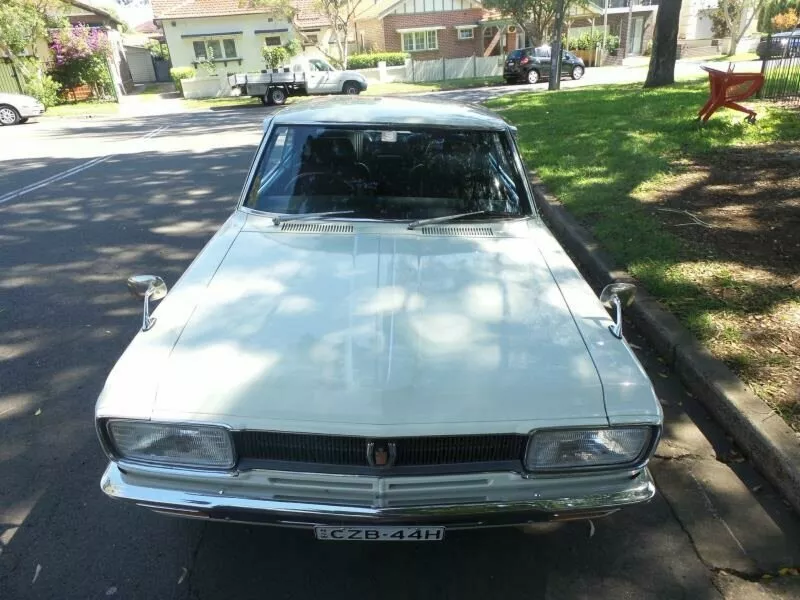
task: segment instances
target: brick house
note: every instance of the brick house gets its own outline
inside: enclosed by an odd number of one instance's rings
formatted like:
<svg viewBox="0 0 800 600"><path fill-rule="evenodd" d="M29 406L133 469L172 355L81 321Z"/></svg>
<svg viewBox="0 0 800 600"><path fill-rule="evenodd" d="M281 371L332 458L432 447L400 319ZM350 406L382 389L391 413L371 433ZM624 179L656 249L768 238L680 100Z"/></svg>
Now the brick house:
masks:
<svg viewBox="0 0 800 600"><path fill-rule="evenodd" d="M581 34L598 31L601 33L605 22L608 34L620 37L619 59L629 56L639 56L647 52L653 36L659 0L589 0L586 4L572 7L566 17L567 35L570 39L578 38Z"/></svg>
<svg viewBox="0 0 800 600"><path fill-rule="evenodd" d="M524 40L521 32L510 20L501 18L497 13L484 9L479 0L367 0L362 0L364 7L356 16L356 33L359 47L366 51L408 52L415 60L504 55L510 50L523 46Z"/></svg>

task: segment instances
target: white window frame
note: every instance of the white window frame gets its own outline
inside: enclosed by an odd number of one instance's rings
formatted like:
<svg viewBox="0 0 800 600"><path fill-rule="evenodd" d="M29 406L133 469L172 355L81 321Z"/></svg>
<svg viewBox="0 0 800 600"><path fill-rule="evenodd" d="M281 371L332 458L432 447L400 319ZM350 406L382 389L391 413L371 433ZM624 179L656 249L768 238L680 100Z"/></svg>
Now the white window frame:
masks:
<svg viewBox="0 0 800 600"><path fill-rule="evenodd" d="M434 28L408 32L401 32L401 46L404 52L420 52L425 51L438 50L438 30ZM407 44L407 40L412 43Z"/></svg>
<svg viewBox="0 0 800 600"><path fill-rule="evenodd" d="M477 25L467 25L463 26L454 26L457 31L457 38L459 41L474 40L475 38L474 31L477 27Z"/></svg>
<svg viewBox="0 0 800 600"><path fill-rule="evenodd" d="M193 41L193 53L195 56L195 61L207 60L209 55L209 45L214 42L218 42L221 52L221 56L214 56L214 62L219 61L239 59L241 58L238 53L238 49L235 38L231 37L227 37L223 38L207 38ZM225 53L225 41L229 41L233 44L237 54L233 56L227 56ZM205 48L205 57L201 57L197 55L194 44L198 42L203 43Z"/></svg>

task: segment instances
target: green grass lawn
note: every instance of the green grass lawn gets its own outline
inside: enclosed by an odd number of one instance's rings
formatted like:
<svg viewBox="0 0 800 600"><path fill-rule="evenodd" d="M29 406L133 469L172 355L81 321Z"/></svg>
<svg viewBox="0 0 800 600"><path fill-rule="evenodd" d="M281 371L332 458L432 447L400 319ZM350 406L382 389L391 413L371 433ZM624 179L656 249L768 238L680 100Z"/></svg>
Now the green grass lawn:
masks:
<svg viewBox="0 0 800 600"><path fill-rule="evenodd" d="M108 115L113 115L119 113L119 104L112 102L84 101L59 105L48 108L44 116L49 117L72 117Z"/></svg>
<svg viewBox="0 0 800 600"><path fill-rule="evenodd" d="M488 77L470 78L436 81L421 83L402 82L390 83L378 83L370 82L369 86L364 95L375 96L430 92L457 89L463 89L496 85L503 83L502 77Z"/></svg>
<svg viewBox="0 0 800 600"><path fill-rule="evenodd" d="M731 55L712 55L700 57L695 57L686 60L694 62L734 62L753 61L760 60L755 52L751 53L742 53Z"/></svg>
<svg viewBox="0 0 800 600"><path fill-rule="evenodd" d="M643 90L640 85L613 85L550 93L518 94L490 101L488 105L518 126L523 157L575 217L590 229L605 247L645 288L675 313L705 343L739 373L757 394L774 405L795 427L800 426L800 398L781 398L784 374L797 384L798 356L776 353L772 346L782 347L780 342L753 343L749 324L754 320L791 319L782 325L800 332L800 289L774 274L776 265L753 264L744 253L737 259L735 247L720 249L703 242L703 228L668 221L689 221L691 217L659 212L670 201L665 189L681 198L692 177L695 193L719 193L712 181L701 184L712 166L725 172L723 157L732 152L744 153L745 163L759 145L780 142L795 143L800 137L800 112L752 101L759 114L756 125L744 124L742 114L722 109L702 128L693 119L708 96L708 83L695 80L660 89ZM740 189L730 188L730 206L722 205L722 211L754 210L745 199L757 186ZM705 207L699 206L696 213L703 220ZM789 170L787 182L798 172Z"/></svg>
<svg viewBox="0 0 800 600"><path fill-rule="evenodd" d="M214 108L229 107L248 105L262 105L261 99L247 96L240 96L238 97L225 97L215 98L193 99L184 99L183 103L185 107L190 109L205 108Z"/></svg>
<svg viewBox="0 0 800 600"><path fill-rule="evenodd" d="M471 78L421 83L370 83L366 92L361 95L367 96L377 96L427 92L434 91L480 87L502 83L502 77L486 77L484 78ZM225 97L221 98L215 98L183 100L185 107L190 109L231 107L255 104L261 104L260 99L247 97ZM300 101L309 97L303 96L289 97L288 103Z"/></svg>

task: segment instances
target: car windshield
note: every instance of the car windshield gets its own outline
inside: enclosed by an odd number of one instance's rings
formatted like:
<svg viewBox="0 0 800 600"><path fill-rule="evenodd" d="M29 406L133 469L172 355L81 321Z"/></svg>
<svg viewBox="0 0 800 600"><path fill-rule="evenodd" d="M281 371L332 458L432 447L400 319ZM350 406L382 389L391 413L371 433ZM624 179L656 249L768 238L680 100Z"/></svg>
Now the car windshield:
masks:
<svg viewBox="0 0 800 600"><path fill-rule="evenodd" d="M312 59L314 58L308 60L312 70L317 71L333 71L334 69L329 64L324 61L320 59Z"/></svg>
<svg viewBox="0 0 800 600"><path fill-rule="evenodd" d="M256 169L244 203L246 207L265 212L296 215L300 214L348 211L346 218L417 220L480 212L471 219L530 215L531 205L514 159L513 148L506 132L403 127L392 129L337 127L299 125L274 127Z"/></svg>

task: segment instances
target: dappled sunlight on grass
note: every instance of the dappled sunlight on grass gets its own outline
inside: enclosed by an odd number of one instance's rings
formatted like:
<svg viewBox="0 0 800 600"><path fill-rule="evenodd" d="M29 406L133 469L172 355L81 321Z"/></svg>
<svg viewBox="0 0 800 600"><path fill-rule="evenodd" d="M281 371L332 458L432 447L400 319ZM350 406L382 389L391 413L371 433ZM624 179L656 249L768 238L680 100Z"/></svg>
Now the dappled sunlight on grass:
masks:
<svg viewBox="0 0 800 600"><path fill-rule="evenodd" d="M736 237L779 230L774 221L768 220L756 199L769 193L757 185L711 179L712 170L726 167L709 163L724 152L734 152L745 163L759 145L796 141L800 136L798 112L759 101L745 102L759 112L756 125L745 124L742 114L725 109L718 111L704 127L695 122L696 113L708 97L708 82L695 80L660 89L644 90L638 85L613 85L542 94L521 94L492 100L489 104L518 127L523 157L575 217L589 227L607 249L638 280L743 377L763 399L772 400L776 389L790 392L796 384L791 373L800 355L799 335L781 338L789 314L800 301L798 290L790 285L792 270L777 261L761 262L761 256L748 251L737 252ZM665 209L668 199L699 192L719 196L715 204ZM711 227L727 236L727 247L698 242ZM800 425L800 408L792 403L779 408L792 424ZM786 221L791 224L797 200L786 200ZM764 169L774 168L774 159L766 157ZM789 332L799 330L796 322Z"/></svg>

